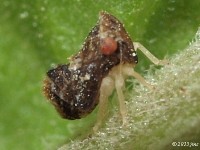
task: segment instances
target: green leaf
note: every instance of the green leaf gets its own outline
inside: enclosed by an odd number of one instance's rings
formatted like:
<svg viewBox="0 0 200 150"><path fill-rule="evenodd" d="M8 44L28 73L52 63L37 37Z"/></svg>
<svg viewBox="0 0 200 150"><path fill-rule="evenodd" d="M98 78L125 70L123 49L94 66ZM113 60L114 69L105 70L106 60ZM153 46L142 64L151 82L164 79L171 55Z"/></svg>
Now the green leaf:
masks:
<svg viewBox="0 0 200 150"><path fill-rule="evenodd" d="M170 0L161 1L161 0L152 1L144 0L127 1L113 0L109 1L101 0L97 1L93 0L78 0L68 1L70 0L54 1L46 0L42 1L38 0L29 1L23 0L17 0L13 1L5 0L0 0L0 60L0 98L1 102L0 109L0 149L34 149L53 149L76 137L84 134L86 129L90 130L96 119L96 111L87 117L83 119L75 121L71 121L60 118L52 106L46 100L42 92L42 86L46 71L54 64L67 63L67 58L79 50L85 38L91 29L97 22L99 11L103 10L107 11L117 17L124 23L125 27L134 41L140 42L159 58L162 58L167 55L169 56L186 47L192 39L198 27L200 18L199 12L200 8L198 0L189 1L185 0L180 1ZM135 69L143 73L149 66L149 62L144 56L139 53L139 64Z"/></svg>

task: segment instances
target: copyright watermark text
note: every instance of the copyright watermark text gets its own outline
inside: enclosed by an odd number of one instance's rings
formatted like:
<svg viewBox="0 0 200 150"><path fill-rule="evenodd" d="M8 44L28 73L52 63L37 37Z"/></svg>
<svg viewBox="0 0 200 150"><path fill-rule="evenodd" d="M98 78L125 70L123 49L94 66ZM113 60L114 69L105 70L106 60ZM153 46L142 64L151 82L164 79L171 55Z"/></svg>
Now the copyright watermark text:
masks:
<svg viewBox="0 0 200 150"><path fill-rule="evenodd" d="M198 147L199 146L199 142L180 142L176 141L178 142L172 142L172 146L177 147Z"/></svg>

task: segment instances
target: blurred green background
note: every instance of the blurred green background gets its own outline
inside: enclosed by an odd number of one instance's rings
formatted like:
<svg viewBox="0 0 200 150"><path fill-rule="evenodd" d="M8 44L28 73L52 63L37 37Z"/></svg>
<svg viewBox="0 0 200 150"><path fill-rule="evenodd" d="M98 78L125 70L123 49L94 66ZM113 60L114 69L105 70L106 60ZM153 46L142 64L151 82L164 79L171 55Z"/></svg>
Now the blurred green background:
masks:
<svg viewBox="0 0 200 150"><path fill-rule="evenodd" d="M67 58L72 54L78 52L85 38L98 19L98 14L100 10L105 10L114 15L123 22L132 39L140 42L159 58L162 58L167 55L169 56L186 47L192 40L198 28L200 21L200 0L195 0L191 1L185 0L180 1L176 0L156 0L152 1L146 0L112 0L108 1L104 0L56 0L52 1L48 0L34 0L30 1L22 0L0 0L0 98L0 150L14 149L17 150L27 149L31 150L40 149L55 149L63 144L67 141L83 134L87 128L89 131L95 120L96 116L95 112L83 119L74 121L65 120L60 117L51 105L46 100L42 93L42 86L46 71L54 65L61 63L67 63ZM149 62L143 55L139 53L139 64L135 69L143 74L148 67Z"/></svg>

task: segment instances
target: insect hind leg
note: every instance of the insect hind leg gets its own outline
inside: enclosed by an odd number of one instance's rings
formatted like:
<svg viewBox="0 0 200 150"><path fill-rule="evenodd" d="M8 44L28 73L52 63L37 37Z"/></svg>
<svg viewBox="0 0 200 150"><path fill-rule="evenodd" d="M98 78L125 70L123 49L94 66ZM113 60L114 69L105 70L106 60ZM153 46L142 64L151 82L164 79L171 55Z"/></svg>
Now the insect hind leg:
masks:
<svg viewBox="0 0 200 150"><path fill-rule="evenodd" d="M169 61L164 59L165 60L161 60L157 58L141 44L138 42L133 42L133 43L135 50L139 50L138 49L152 62L157 65L165 65L169 64Z"/></svg>

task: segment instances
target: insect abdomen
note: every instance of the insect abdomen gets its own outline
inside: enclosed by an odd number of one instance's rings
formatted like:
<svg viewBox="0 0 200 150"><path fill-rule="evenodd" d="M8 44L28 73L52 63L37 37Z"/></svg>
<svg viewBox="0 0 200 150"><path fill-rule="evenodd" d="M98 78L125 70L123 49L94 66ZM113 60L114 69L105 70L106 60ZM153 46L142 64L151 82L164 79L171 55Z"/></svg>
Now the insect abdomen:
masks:
<svg viewBox="0 0 200 150"><path fill-rule="evenodd" d="M89 70L90 74L86 73L87 68L84 68L85 71L77 69L78 70L70 70L68 69L68 65L61 65L56 68L48 71L47 74L48 78L45 81L44 92L50 101L52 103L63 118L72 119L78 119L83 117L90 113L95 108L98 103L99 99L99 88L100 84L99 80L103 80L100 74L94 73L95 71L96 73L95 68Z"/></svg>

